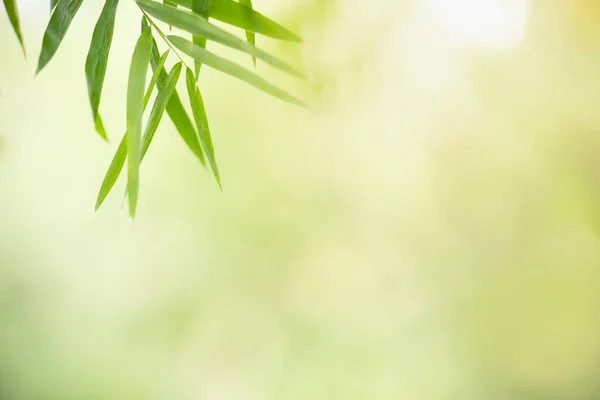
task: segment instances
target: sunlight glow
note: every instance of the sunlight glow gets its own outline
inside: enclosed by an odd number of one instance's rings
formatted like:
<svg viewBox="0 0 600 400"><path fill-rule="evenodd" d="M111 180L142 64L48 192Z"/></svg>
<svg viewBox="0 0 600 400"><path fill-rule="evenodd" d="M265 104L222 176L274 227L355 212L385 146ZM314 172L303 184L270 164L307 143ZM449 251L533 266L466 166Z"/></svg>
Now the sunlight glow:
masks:
<svg viewBox="0 0 600 400"><path fill-rule="evenodd" d="M516 47L522 42L526 30L528 18L528 0L422 0L422 3L435 21L445 32L451 40L459 44L468 46L481 47L488 49L504 49Z"/></svg>

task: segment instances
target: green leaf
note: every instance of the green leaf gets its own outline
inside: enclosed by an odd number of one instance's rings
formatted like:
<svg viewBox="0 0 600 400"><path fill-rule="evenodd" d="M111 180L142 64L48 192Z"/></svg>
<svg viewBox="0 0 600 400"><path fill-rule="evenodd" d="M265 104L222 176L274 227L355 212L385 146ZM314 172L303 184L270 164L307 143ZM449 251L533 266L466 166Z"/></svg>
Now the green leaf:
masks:
<svg viewBox="0 0 600 400"><path fill-rule="evenodd" d="M163 4L164 4L176 7L178 5L172 1L168 0L163 0ZM172 28L172 27L170 24L169 27L170 31Z"/></svg>
<svg viewBox="0 0 600 400"><path fill-rule="evenodd" d="M251 8L243 4L238 3L232 0L212 0L209 9L208 15L212 18L243 29L277 39L296 42L302 42L301 38L286 28L257 12ZM192 0L173 0L171 1L187 9L192 9Z"/></svg>
<svg viewBox="0 0 600 400"><path fill-rule="evenodd" d="M153 74L149 85L144 98L144 108L145 108L151 96L153 90L161 73L163 72L164 65L169 54L171 50L167 49L159 59Z"/></svg>
<svg viewBox="0 0 600 400"><path fill-rule="evenodd" d="M140 163L143 159L150 145L165 109L166 104L175 93L176 85L179 78L182 67L181 62L175 65L166 79L163 87L158 94L151 112L148 121L142 141ZM95 210L98 210L101 205L112 189L121 172L127 157L128 148L127 145L128 142L127 133L125 133L114 156L108 169L100 189L96 203ZM147 103L144 106L145 109Z"/></svg>
<svg viewBox="0 0 600 400"><path fill-rule="evenodd" d="M204 105L200 90L197 86L194 74L188 67L186 70L186 85L191 106L196 125L204 151L208 159L211 169L220 188L221 186L220 178L209 127Z"/></svg>
<svg viewBox="0 0 600 400"><path fill-rule="evenodd" d="M246 30L245 35L246 33L246 38L249 44L254 45L255 45L256 41L255 40L255 35L252 31ZM252 9L252 0L239 0L240 4ZM252 60L255 67L256 67L256 57L252 57Z"/></svg>
<svg viewBox="0 0 600 400"><path fill-rule="evenodd" d="M96 130L103 139L107 140L107 135L99 111L99 107L104 80L113 36L116 12L119 0L106 0L105 4L95 27L87 57L85 66L85 70L88 88L88 93Z"/></svg>
<svg viewBox="0 0 600 400"><path fill-rule="evenodd" d="M24 54L26 55L24 43L21 30L20 21L18 10L15 0L4 0L4 5L10 21L14 31L18 39Z"/></svg>
<svg viewBox="0 0 600 400"><path fill-rule="evenodd" d="M307 108L306 103L274 85L270 83L255 73L235 63L221 57L202 48L183 38L176 36L168 36L168 39L173 45L186 54L208 66L215 69L237 78L281 100Z"/></svg>
<svg viewBox="0 0 600 400"><path fill-rule="evenodd" d="M265 52L212 24L200 16L193 13L193 12L169 6L150 0L136 0L139 6L145 11L163 22L174 26L194 35L204 37L249 54L258 58L273 66L298 77L304 78L303 73L281 60Z"/></svg>
<svg viewBox="0 0 600 400"><path fill-rule="evenodd" d="M127 130L128 186L130 191L129 200L129 214L133 219L136 211L139 187L140 142L141 141L142 119L144 107L144 91L147 72L152 50L152 39L151 32L148 28L138 39L132 58L129 75L127 94Z"/></svg>
<svg viewBox="0 0 600 400"><path fill-rule="evenodd" d="M50 0L50 10L51 14L54 9L59 0Z"/></svg>
<svg viewBox="0 0 600 400"><path fill-rule="evenodd" d="M56 52L66 33L75 15L82 4L83 0L60 0L57 4L55 9L51 16L50 20L44 34L42 45L42 49L40 54L36 73L40 72L52 58Z"/></svg>
<svg viewBox="0 0 600 400"><path fill-rule="evenodd" d="M151 143L166 107L171 97L175 91L177 82L179 78L182 68L182 63L178 62L172 69L163 86L159 91L150 114L142 140L141 159L144 157Z"/></svg>
<svg viewBox="0 0 600 400"><path fill-rule="evenodd" d="M192 11L206 19L208 19L208 13L211 0L192 0ZM194 35L193 36L193 43L203 48L206 48L206 38ZM195 61L195 71L197 77L200 71L201 63Z"/></svg>
<svg viewBox="0 0 600 400"><path fill-rule="evenodd" d="M199 160L202 165L206 165L204 156L202 152L196 131L185 110L176 91L171 97L167 105L166 110L170 118L174 124L179 134L188 147ZM153 39L153 44L151 60L152 67L156 72L159 61L159 55L158 48L155 41ZM167 75L163 70L159 75L157 82L159 90L165 85Z"/></svg>

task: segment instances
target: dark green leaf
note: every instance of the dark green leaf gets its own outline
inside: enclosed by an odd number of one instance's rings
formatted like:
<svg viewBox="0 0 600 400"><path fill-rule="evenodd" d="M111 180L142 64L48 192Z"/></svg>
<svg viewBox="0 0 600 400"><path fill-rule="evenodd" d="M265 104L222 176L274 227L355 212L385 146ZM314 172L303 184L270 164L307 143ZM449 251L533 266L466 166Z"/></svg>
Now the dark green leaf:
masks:
<svg viewBox="0 0 600 400"><path fill-rule="evenodd" d="M59 0L50 0L50 10L51 14L54 9Z"/></svg>
<svg viewBox="0 0 600 400"><path fill-rule="evenodd" d="M256 43L255 35L252 31L246 30L246 32L245 32L248 43L255 45ZM252 9L252 0L239 0L240 4ZM256 65L256 58L252 56L252 60L255 67Z"/></svg>
<svg viewBox="0 0 600 400"><path fill-rule="evenodd" d="M185 143L199 160L202 165L205 166L205 159L201 149L197 134L192 123L189 118L176 91L171 97L167 105L166 111L174 124L179 134ZM153 43L152 54L151 61L152 67L156 72L159 59L159 55L158 48L154 40ZM163 70L159 75L157 82L159 90L165 85L167 75Z"/></svg>
<svg viewBox="0 0 600 400"><path fill-rule="evenodd" d="M10 21L14 31L18 39L24 54L25 54L25 48L21 30L19 15L17 6L15 0L4 0L4 5Z"/></svg>
<svg viewBox="0 0 600 400"><path fill-rule="evenodd" d="M307 107L306 103L283 90L275 86L253 72L239 65L221 57L202 48L183 38L176 36L167 36L170 42L181 51L204 64L241 80L267 93L284 101L304 107Z"/></svg>
<svg viewBox="0 0 600 400"><path fill-rule="evenodd" d="M208 15L212 18L243 29L277 39L296 42L302 42L301 38L284 27L259 13L244 5L231 0L212 0L210 6ZM171 0L176 3L185 8L192 9L192 0Z"/></svg>
<svg viewBox="0 0 600 400"><path fill-rule="evenodd" d="M168 6L151 0L136 0L140 7L149 14L166 23L186 31L194 35L204 37L249 54L258 58L273 66L298 77L304 77L303 73L288 64L258 48L219 28L193 12Z"/></svg>
<svg viewBox="0 0 600 400"><path fill-rule="evenodd" d="M97 133L106 140L107 136L99 111L99 107L103 85L105 77L109 53L113 36L116 12L119 0L107 0L95 27L86 61L85 70L91 107Z"/></svg>
<svg viewBox="0 0 600 400"><path fill-rule="evenodd" d="M133 219L136 211L139 187L140 141L141 141L142 119L144 107L144 92L146 77L152 49L152 39L151 32L148 28L140 37L137 42L132 58L129 75L127 94L127 130L128 186L130 191L129 200L129 214Z"/></svg>
<svg viewBox="0 0 600 400"><path fill-rule="evenodd" d="M55 9L51 16L50 20L44 34L41 51L38 63L37 72L38 73L43 69L52 58L56 52L66 33L75 15L79 9L83 1L84 0L60 0L57 4Z"/></svg>
<svg viewBox="0 0 600 400"><path fill-rule="evenodd" d="M208 19L208 13L211 0L192 0L192 11L206 19ZM203 48L206 48L206 38L198 36L193 35L193 43ZM201 65L202 64L195 60L195 68L196 76L198 76L200 69Z"/></svg>
<svg viewBox="0 0 600 400"><path fill-rule="evenodd" d="M164 65L169 54L171 50L167 50L159 59L153 74L149 85L144 98L144 108L145 108L151 96L153 90L161 73L163 72Z"/></svg>
<svg viewBox="0 0 600 400"><path fill-rule="evenodd" d="M220 188L221 186L220 178L215 156L211 135L204 105L200 90L197 86L194 74L188 67L186 70L186 84L192 110L196 125L204 151L207 157L212 171Z"/></svg>

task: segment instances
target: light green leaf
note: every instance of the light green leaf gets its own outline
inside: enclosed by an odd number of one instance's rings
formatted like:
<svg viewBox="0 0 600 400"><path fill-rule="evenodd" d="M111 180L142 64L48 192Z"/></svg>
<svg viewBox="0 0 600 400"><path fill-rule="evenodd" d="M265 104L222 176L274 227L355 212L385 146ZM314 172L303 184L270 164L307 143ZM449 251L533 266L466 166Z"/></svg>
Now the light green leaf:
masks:
<svg viewBox="0 0 600 400"><path fill-rule="evenodd" d="M208 13L211 0L192 0L192 11L197 14L206 19L208 19ZM206 38L194 35L193 36L193 43L203 48L206 48ZM195 60L195 71L197 77L200 71L201 63Z"/></svg>
<svg viewBox="0 0 600 400"><path fill-rule="evenodd" d="M40 54L36 73L40 72L52 58L56 52L66 33L75 15L82 4L83 0L60 0L57 4L55 9L51 16L50 20L44 34L42 45L42 49Z"/></svg>
<svg viewBox="0 0 600 400"><path fill-rule="evenodd" d="M183 38L176 36L168 36L168 39L173 45L186 54L208 66L244 81L249 84L281 100L307 108L306 103L274 85L270 83L255 73L235 63L221 57L202 48Z"/></svg>
<svg viewBox="0 0 600 400"><path fill-rule="evenodd" d="M212 18L243 29L277 39L296 42L302 42L301 38L286 28L250 8L243 4L238 3L232 0L212 0L209 9L208 15ZM192 9L192 0L173 0L171 1L187 9Z"/></svg>
<svg viewBox="0 0 600 400"><path fill-rule="evenodd" d="M103 85L105 77L109 53L113 36L116 12L119 0L106 0L105 4L95 27L85 65L85 70L88 88L88 93L96 130L103 139L107 140L107 135L99 111L99 107Z"/></svg>
<svg viewBox="0 0 600 400"><path fill-rule="evenodd" d="M169 54L171 50L166 50L160 58L157 64L153 74L149 85L144 98L144 108L145 108L151 96L153 90L161 73L165 73L163 71L164 65Z"/></svg>
<svg viewBox="0 0 600 400"><path fill-rule="evenodd" d="M179 78L182 67L181 62L175 65L166 79L162 88L157 95L153 108L150 114L142 141L140 163L143 159L150 145L169 99L175 94L176 85ZM113 158L104 179L99 192L95 208L97 210L101 205L114 186L121 172L127 157L128 149L127 144L128 142L127 133L125 133ZM144 106L145 109L147 103Z"/></svg>
<svg viewBox="0 0 600 400"><path fill-rule="evenodd" d="M130 217L134 217L136 211L139 187L140 143L141 139L142 121L144 106L144 91L147 72L152 50L152 37L151 32L148 28L138 39L132 58L129 75L127 94L127 130L128 186L130 191L129 200L129 211Z"/></svg>
<svg viewBox="0 0 600 400"><path fill-rule="evenodd" d="M25 51L24 41L22 35L18 10L15 0L4 0L4 5L10 21L14 31L18 39L24 54L26 54Z"/></svg>
<svg viewBox="0 0 600 400"><path fill-rule="evenodd" d="M204 37L209 40L212 40L238 50L242 51L258 58L273 66L298 77L304 78L303 73L281 60L250 44L212 24L200 16L190 11L169 6L150 0L136 0L140 7L149 14L155 17L163 22L174 26L194 35Z"/></svg>
<svg viewBox="0 0 600 400"><path fill-rule="evenodd" d="M185 110L176 91L171 97L167 105L166 111L174 124L180 136L189 148L204 167L206 164L205 159L201 149L197 134L192 123ZM153 44L151 60L152 67L156 72L159 59L159 55L158 48L155 41L153 39ZM163 70L159 75L157 82L159 90L164 86L167 76L167 75Z"/></svg>
<svg viewBox="0 0 600 400"><path fill-rule="evenodd" d="M245 35L246 33L246 38L248 42L249 43L253 45L257 44L256 43L255 35L252 31L246 30ZM252 0L239 0L240 4L252 9ZM256 67L256 58L252 56L252 60L255 67Z"/></svg>
<svg viewBox="0 0 600 400"><path fill-rule="evenodd" d="M175 7L178 5L172 1L168 0L163 0L163 4L170 5ZM172 28L172 27L170 24L169 27L170 31Z"/></svg>
<svg viewBox="0 0 600 400"><path fill-rule="evenodd" d="M186 70L186 85L191 106L196 125L204 151L208 159L211 169L220 188L221 186L220 178L210 131L203 101L200 90L197 86L194 74L188 67Z"/></svg>

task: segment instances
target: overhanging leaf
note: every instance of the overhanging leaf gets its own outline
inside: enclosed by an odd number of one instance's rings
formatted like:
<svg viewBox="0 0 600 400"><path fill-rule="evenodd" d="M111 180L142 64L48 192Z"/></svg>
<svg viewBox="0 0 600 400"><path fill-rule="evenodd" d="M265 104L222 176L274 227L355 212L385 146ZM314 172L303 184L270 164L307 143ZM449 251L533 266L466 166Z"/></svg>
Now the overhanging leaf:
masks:
<svg viewBox="0 0 600 400"><path fill-rule="evenodd" d="M189 118L182 104L178 94L175 92L170 98L166 108L167 113L174 124L180 136L188 147L199 160L202 165L206 165L204 156L201 149L197 134L192 123ZM156 72L159 61L159 51L155 41L153 40L151 63L153 68ZM157 85L160 91L164 85L167 77L166 73L163 71L158 74Z"/></svg>
<svg viewBox="0 0 600 400"><path fill-rule="evenodd" d="M212 0L210 4L208 15L212 18L243 29L277 39L296 42L302 42L301 38L286 28L243 4L238 3L232 0ZM192 0L173 0L171 1L187 9L192 9Z"/></svg>
<svg viewBox="0 0 600 400"><path fill-rule="evenodd" d="M51 14L54 9L59 0L50 0L50 10Z"/></svg>
<svg viewBox="0 0 600 400"><path fill-rule="evenodd" d="M167 37L170 42L181 51L202 63L210 67L242 80L260 90L284 101L303 107L307 108L306 103L285 91L270 83L255 73L235 63L221 57L202 48L183 38L171 35Z"/></svg>
<svg viewBox="0 0 600 400"><path fill-rule="evenodd" d="M106 140L107 136L99 111L99 107L103 85L105 77L108 59L113 36L116 12L119 0L106 0L105 4L95 27L86 60L85 69L88 89L88 93L96 130L101 137Z"/></svg>
<svg viewBox="0 0 600 400"><path fill-rule="evenodd" d="M224 30L212 24L200 16L189 11L162 4L151 0L136 0L140 7L149 14L155 17L163 22L183 30L194 35L204 37L209 40L212 40L256 57L275 67L294 75L303 78L304 74L295 68L274 56L246 42Z"/></svg>
<svg viewBox="0 0 600 400"><path fill-rule="evenodd" d="M144 93L145 81L152 50L152 39L151 32L148 28L140 36L136 44L132 58L129 75L127 94L127 132L128 186L130 191L129 200L129 211L130 217L134 217L136 211L139 187L140 144L142 124L142 118L144 107Z"/></svg>
<svg viewBox="0 0 600 400"><path fill-rule="evenodd" d="M255 35L252 31L246 30L245 35L246 33L246 38L249 44L255 45L256 43ZM252 9L252 0L239 0L240 4ZM252 60L255 67L256 67L256 58L252 56Z"/></svg>
<svg viewBox="0 0 600 400"><path fill-rule="evenodd" d="M20 20L17 6L15 0L4 0L4 5L9 18L11 24L16 35L18 39L24 54L26 54L25 49L24 42L21 30Z"/></svg>
<svg viewBox="0 0 600 400"><path fill-rule="evenodd" d="M210 131L203 101L200 90L197 86L197 82L193 73L188 67L186 70L186 85L194 118L196 123L197 130L200 136L200 140L214 176L220 188L221 186L220 178Z"/></svg>
<svg viewBox="0 0 600 400"><path fill-rule="evenodd" d="M42 49L40 54L36 73L40 72L52 58L56 52L66 33L74 17L82 4L83 0L60 0L56 5L44 34L42 45Z"/></svg>
<svg viewBox="0 0 600 400"><path fill-rule="evenodd" d="M115 153L103 180L97 198L95 209L97 211L104 201L114 186L122 170L127 156L127 133L125 133ZM144 98L144 111L146 108L159 75L162 73L164 74L163 67L169 53L168 49L161 57L156 65L152 79L146 91L146 94Z"/></svg>

